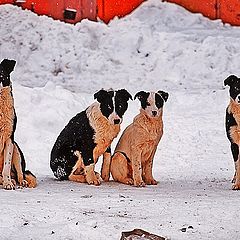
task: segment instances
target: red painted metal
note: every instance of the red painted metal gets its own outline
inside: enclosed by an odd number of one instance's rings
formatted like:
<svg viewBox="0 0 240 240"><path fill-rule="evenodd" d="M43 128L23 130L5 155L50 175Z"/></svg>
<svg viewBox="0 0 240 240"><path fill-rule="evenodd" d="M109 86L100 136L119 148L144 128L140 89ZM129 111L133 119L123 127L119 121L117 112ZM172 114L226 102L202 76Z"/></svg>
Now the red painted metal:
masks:
<svg viewBox="0 0 240 240"><path fill-rule="evenodd" d="M197 13L197 12L201 13L211 19L216 19L217 15L216 10L216 4L217 0L203 0L199 1L193 0L165 0L169 2L175 3L182 6L192 12Z"/></svg>
<svg viewBox="0 0 240 240"><path fill-rule="evenodd" d="M96 20L97 16L105 22L107 23L116 16L121 17L125 16L131 12L146 0L0 0L0 4L12 4L20 6L25 9L29 9L35 12L40 15L46 15L50 16L55 19L57 19L71 23L75 23L80 21L85 18L92 20ZM225 23L229 23L233 25L240 25L240 0L203 0L199 1L195 0L161 0L166 1L180 5L192 12L198 12L203 14L211 19L215 19L220 18ZM75 19L71 20L70 18L66 19L67 14L64 14L66 9L74 15Z"/></svg>
<svg viewBox="0 0 240 240"><path fill-rule="evenodd" d="M134 10L136 8L143 2L146 0L98 0L97 5L98 3L98 17L107 23L116 16L121 17L122 17L128 14Z"/></svg>
<svg viewBox="0 0 240 240"><path fill-rule="evenodd" d="M238 0L219 0L220 7L219 10L219 14L221 19L226 23L231 23L229 24L240 26L240 1Z"/></svg>
<svg viewBox="0 0 240 240"><path fill-rule="evenodd" d="M20 6L24 9L29 9L40 15L46 15L56 19L71 23L76 23L80 21L85 18L92 20L97 20L97 0L24 0L0 0L0 4L4 4L8 3ZM73 12L77 12L74 20L72 20L64 18L64 12L66 9Z"/></svg>
<svg viewBox="0 0 240 240"><path fill-rule="evenodd" d="M229 23L233 25L237 25L240 26L240 1L238 0L203 0L199 1L193 0L166 0L166 1L178 4L184 7L190 11L195 13L197 12L201 13L205 16L209 17L211 19L220 19L225 23Z"/></svg>

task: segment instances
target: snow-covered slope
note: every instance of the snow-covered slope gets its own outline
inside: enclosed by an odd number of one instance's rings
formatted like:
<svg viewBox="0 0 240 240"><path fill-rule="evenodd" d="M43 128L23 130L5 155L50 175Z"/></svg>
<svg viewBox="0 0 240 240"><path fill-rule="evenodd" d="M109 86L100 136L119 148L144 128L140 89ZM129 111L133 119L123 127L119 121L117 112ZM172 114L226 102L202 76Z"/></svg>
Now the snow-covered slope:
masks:
<svg viewBox="0 0 240 240"><path fill-rule="evenodd" d="M120 239L120 232L141 227L148 231L174 239L240 239L238 219L240 214L238 210L240 193L231 191L230 181L234 171L228 142L224 130L224 120L225 108L228 102L228 91L222 87L224 79L230 74L240 75L240 29L224 25L219 21L211 21L198 14L191 14L182 8L174 5L156 0L150 0L126 18L113 20L108 26L102 23L84 21L74 26L50 19L44 16L40 17L31 12L9 5L0 5L0 59L4 58L17 59L17 65L12 75L15 106L18 116L18 123L16 137L26 156L28 168L36 174L39 180L39 186L32 190L27 189L8 192L0 189L0 239L101 239L106 240ZM139 90L164 90L169 92L170 96L164 110L164 135L156 153L154 165L154 177L161 182L157 186L138 189L111 182L96 187L68 182L59 182L55 181L49 167L49 154L58 134L70 119L93 102L93 94L97 89L110 88L127 88L133 95ZM122 129L129 124L138 111L139 105L137 100L130 103L129 109L125 115ZM186 233L179 230L186 227Z"/></svg>
<svg viewBox="0 0 240 240"><path fill-rule="evenodd" d="M18 60L17 76L16 81L26 86L44 86L47 81L52 81L69 89L78 91L91 92L101 87L106 87L127 85L135 88L138 87L149 88L149 81L153 87L168 87L172 89L185 88L219 88L224 77L239 67L239 55L238 50L240 46L238 29L222 25L220 21L212 22L198 14L191 15L180 7L155 0L144 4L130 16L120 20L114 21L107 27L106 24L84 21L75 26L56 21L44 16L39 17L28 11L23 12L20 8L7 5L1 6L0 11L1 33L0 44L1 48L0 57L11 56Z"/></svg>

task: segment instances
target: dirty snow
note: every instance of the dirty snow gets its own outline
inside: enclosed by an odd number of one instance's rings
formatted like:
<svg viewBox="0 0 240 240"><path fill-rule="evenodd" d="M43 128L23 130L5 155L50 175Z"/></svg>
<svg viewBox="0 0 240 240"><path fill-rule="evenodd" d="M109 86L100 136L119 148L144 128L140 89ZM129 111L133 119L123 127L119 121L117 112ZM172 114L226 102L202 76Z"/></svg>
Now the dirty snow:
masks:
<svg viewBox="0 0 240 240"><path fill-rule="evenodd" d="M240 239L239 219L240 215L238 211L240 192L231 191L231 181L234 171L234 166L224 128L224 119L225 109L228 102L228 90L223 88L223 80L230 74L239 75L240 63L240 28L223 25L219 20L211 21L198 14L191 14L177 5L150 0L125 19L114 19L108 26L102 23L89 22L85 20L75 26L56 21L44 16L40 17L28 11L23 11L16 7L8 5L0 6L0 59L8 58L17 60L17 65L12 76L15 105L18 117L16 138L27 158L27 168L36 174L39 184L36 189L19 189L15 191L0 191L0 239L98 239L107 240L120 239L121 232L141 228L152 233L175 240L216 239ZM112 182L104 183L98 187L64 181L60 182L55 180L49 166L49 154L58 134L71 118L92 103L94 92L102 88L118 88L124 87L134 94L139 90L165 90L171 95L164 109L164 135L159 145L154 161L154 176L160 183L156 186L150 186L140 189ZM130 103L129 109L125 115L122 129L127 126L138 112L139 104L137 100ZM98 165L100 170L101 159Z"/></svg>

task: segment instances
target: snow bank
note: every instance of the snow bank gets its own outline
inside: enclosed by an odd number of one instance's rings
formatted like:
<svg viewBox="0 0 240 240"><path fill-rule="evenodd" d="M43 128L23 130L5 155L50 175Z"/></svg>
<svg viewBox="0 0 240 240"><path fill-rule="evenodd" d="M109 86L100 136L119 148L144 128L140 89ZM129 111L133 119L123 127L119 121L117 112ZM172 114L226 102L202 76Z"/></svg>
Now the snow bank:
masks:
<svg viewBox="0 0 240 240"><path fill-rule="evenodd" d="M83 21L75 26L56 21L44 16L40 17L29 11L23 11L16 7L8 5L0 6L1 37L0 42L0 57L10 57L18 60L18 67L15 73L16 79L19 84L31 87L38 86L44 86L49 80L71 90L91 93L100 88L118 87L127 86L131 90L145 88L160 89L158 88L179 89L220 88L224 77L240 68L239 55L240 42L238 40L240 36L240 29L227 26L223 26L219 20L214 22L207 19L198 14L191 14L182 8L173 4L165 3L156 0L147 2L129 16L120 20L113 20L108 27L102 23Z"/></svg>

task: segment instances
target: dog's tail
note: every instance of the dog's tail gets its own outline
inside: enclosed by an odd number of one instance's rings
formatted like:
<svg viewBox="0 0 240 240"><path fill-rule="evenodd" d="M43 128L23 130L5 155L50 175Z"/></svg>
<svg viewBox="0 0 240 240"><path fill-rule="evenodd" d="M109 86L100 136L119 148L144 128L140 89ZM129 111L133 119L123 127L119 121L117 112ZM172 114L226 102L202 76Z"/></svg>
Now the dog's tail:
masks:
<svg viewBox="0 0 240 240"><path fill-rule="evenodd" d="M28 170L27 169L24 173L24 177L25 179L28 183L28 187L31 188L35 188L37 185L37 180L35 175L33 174Z"/></svg>

